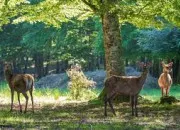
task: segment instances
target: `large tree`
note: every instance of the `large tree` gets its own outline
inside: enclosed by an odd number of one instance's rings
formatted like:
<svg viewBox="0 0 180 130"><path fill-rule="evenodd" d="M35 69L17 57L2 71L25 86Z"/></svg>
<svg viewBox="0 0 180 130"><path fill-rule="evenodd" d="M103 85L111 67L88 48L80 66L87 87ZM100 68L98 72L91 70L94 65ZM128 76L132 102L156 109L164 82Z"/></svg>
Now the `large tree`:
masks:
<svg viewBox="0 0 180 130"><path fill-rule="evenodd" d="M6 0L6 6L14 1L15 5L18 7L15 13L19 17L15 19L14 22L18 22L27 21L34 22L41 21L49 25L60 26L62 22L65 22L69 20L73 17L78 17L79 19L83 19L91 16L96 15L100 17L102 21L102 26L103 30L105 54L107 77L111 75L123 75L124 71L122 55L122 45L120 31L120 25L125 22L128 22L140 27L162 27L164 23L169 22L173 25L180 25L180 1L174 0L130 0L60 0L62 1L56 0L42 0L44 1L30 0L30 1L35 3L26 4L25 0ZM7 12L6 14L3 15L9 15ZM21 1L24 4L20 4ZM14 8L12 10L9 6L12 12Z"/></svg>

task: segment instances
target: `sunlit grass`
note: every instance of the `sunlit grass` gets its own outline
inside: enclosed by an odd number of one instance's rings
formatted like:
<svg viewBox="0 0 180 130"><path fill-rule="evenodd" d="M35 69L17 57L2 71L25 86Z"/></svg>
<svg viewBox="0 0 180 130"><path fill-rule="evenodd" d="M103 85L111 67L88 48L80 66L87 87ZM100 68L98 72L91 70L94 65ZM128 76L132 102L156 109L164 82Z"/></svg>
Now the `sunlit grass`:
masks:
<svg viewBox="0 0 180 130"><path fill-rule="evenodd" d="M142 96L147 99L151 100L152 101L158 101L161 97L161 89L159 88L155 89L157 88L152 89L154 88L143 88L140 94ZM174 96L178 99L180 99L180 85L173 85L170 90L170 91L169 95Z"/></svg>
<svg viewBox="0 0 180 130"><path fill-rule="evenodd" d="M108 106L108 116L106 119L103 114L104 109L103 102L98 100L84 101L69 100L68 95L68 89L50 88L36 88L34 92L35 106L35 113L32 113L30 99L29 102L27 114L21 113L20 114L17 100L17 96L15 94L14 111L9 113L10 107L10 91L8 87L6 82L2 82L0 88L0 129L5 128L28 129L28 128L37 129L96 129L100 130L107 129L132 129L136 130L163 129L179 129L180 127L179 116L180 118L180 103L169 105L168 104L162 105L156 103L140 102L138 106L139 116L138 118L131 116L131 110L128 103L115 104L114 108L115 108L117 116L115 116L110 112L110 108ZM150 89L144 88L141 93L142 96L153 101L157 101L160 99L161 95L160 89ZM180 97L179 90L180 92L180 86L176 85L171 87L170 95L172 95L179 99ZM93 91L98 95L103 89L94 89ZM25 101L23 96L21 96L23 108L24 110Z"/></svg>

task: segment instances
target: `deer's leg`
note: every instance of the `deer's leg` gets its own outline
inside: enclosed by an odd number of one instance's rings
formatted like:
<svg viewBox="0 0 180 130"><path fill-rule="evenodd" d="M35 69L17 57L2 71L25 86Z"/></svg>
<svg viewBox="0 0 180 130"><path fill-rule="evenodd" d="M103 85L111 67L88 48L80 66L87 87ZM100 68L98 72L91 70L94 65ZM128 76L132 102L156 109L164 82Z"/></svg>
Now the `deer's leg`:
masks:
<svg viewBox="0 0 180 130"><path fill-rule="evenodd" d="M131 103L132 115L133 117L134 115L134 96L130 96Z"/></svg>
<svg viewBox="0 0 180 130"><path fill-rule="evenodd" d="M163 86L161 89L162 93L162 98L164 94L163 90Z"/></svg>
<svg viewBox="0 0 180 130"><path fill-rule="evenodd" d="M34 105L33 94L32 95L33 90L31 89L29 92L31 97L32 105L32 110L34 113Z"/></svg>
<svg viewBox="0 0 180 130"><path fill-rule="evenodd" d="M13 111L13 107L14 97L14 91L15 90L11 89L11 107L10 111Z"/></svg>
<svg viewBox="0 0 180 130"><path fill-rule="evenodd" d="M28 100L29 98L27 94L26 93L22 93L24 96L26 100L25 110L24 113L28 112L27 111Z"/></svg>
<svg viewBox="0 0 180 130"><path fill-rule="evenodd" d="M168 88L166 88L166 96L168 96Z"/></svg>
<svg viewBox="0 0 180 130"><path fill-rule="evenodd" d="M111 108L112 113L115 115L116 115L115 111L112 104L111 99L108 100L108 101Z"/></svg>
<svg viewBox="0 0 180 130"><path fill-rule="evenodd" d="M20 101L20 94L21 93L17 92L18 99L20 110L21 113L22 111L22 107Z"/></svg>
<svg viewBox="0 0 180 130"><path fill-rule="evenodd" d="M107 116L107 98L105 96L104 101L104 116Z"/></svg>
<svg viewBox="0 0 180 130"><path fill-rule="evenodd" d="M135 114L137 118L138 115L137 105L138 101L138 96L137 94L134 98L135 110Z"/></svg>

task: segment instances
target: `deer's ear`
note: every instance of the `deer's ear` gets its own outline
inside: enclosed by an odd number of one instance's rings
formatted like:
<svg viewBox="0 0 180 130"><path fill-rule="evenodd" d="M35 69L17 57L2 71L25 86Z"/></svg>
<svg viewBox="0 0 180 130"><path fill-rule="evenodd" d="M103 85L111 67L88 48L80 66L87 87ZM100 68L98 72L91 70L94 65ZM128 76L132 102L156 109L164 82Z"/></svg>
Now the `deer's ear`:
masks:
<svg viewBox="0 0 180 130"><path fill-rule="evenodd" d="M171 62L167 65L172 66L173 64L173 62Z"/></svg>
<svg viewBox="0 0 180 130"><path fill-rule="evenodd" d="M161 64L163 68L165 64L163 60L161 63Z"/></svg>

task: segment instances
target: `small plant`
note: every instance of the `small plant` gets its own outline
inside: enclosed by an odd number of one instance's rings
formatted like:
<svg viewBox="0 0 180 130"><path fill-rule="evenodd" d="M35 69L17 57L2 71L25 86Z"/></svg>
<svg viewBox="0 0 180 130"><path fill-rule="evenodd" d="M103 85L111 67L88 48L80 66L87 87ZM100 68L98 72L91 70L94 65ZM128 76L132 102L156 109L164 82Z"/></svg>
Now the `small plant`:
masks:
<svg viewBox="0 0 180 130"><path fill-rule="evenodd" d="M70 81L68 85L68 86L70 90L70 95L72 99L85 99L90 98L92 99L96 94L90 89L95 86L96 82L93 82L95 81L89 79L86 77L81 69L81 66L79 65L73 65L68 71L67 69L67 74L70 79Z"/></svg>

